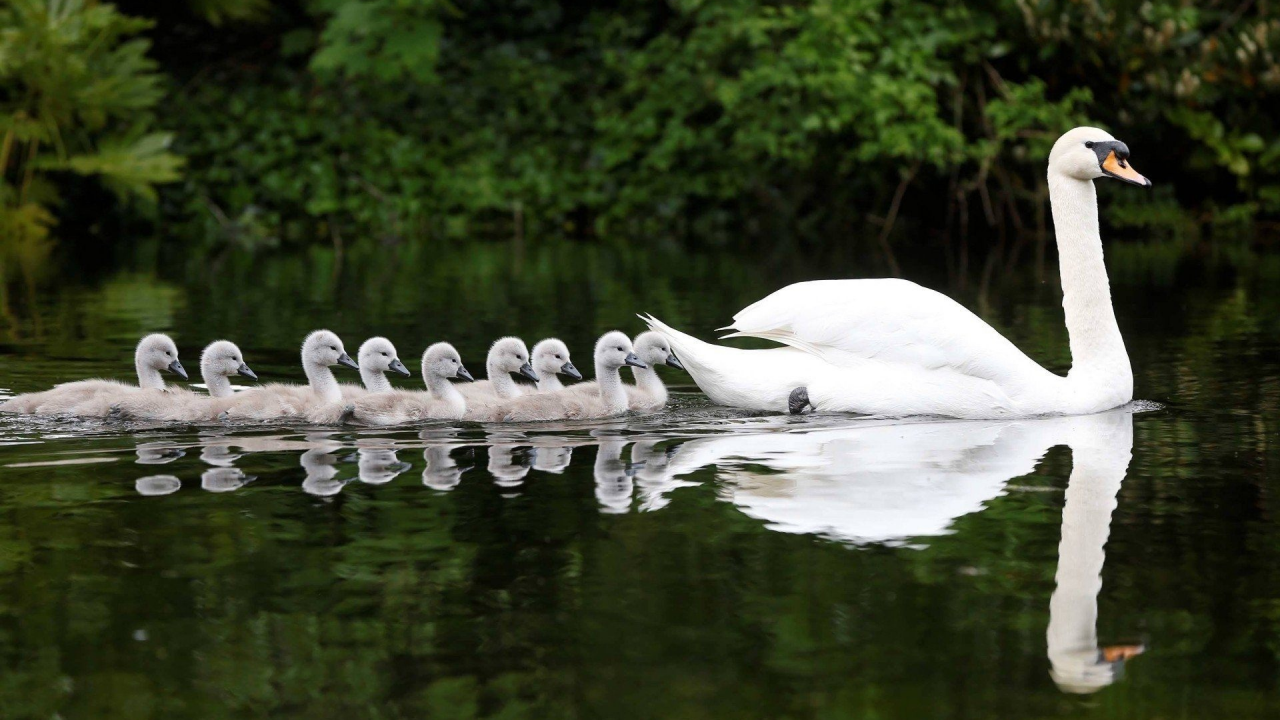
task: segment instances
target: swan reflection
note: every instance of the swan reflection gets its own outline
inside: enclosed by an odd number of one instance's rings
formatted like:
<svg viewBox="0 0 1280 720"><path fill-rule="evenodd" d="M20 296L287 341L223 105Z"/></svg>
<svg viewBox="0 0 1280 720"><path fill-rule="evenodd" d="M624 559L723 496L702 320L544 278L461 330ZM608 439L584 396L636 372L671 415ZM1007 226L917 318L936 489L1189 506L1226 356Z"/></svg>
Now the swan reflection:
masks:
<svg viewBox="0 0 1280 720"><path fill-rule="evenodd" d="M422 482L426 486L439 491L448 491L460 485L462 475L470 467L460 467L451 456L452 446L446 445L437 445L426 448L423 453L426 466L422 474Z"/></svg>
<svg viewBox="0 0 1280 720"><path fill-rule="evenodd" d="M361 447L357 451L359 480L364 483L374 485L381 485L391 482L397 476L411 468L409 463L399 461L395 450L388 448L380 448L376 447L366 448Z"/></svg>
<svg viewBox="0 0 1280 720"><path fill-rule="evenodd" d="M201 476L201 487L206 491L218 493L236 491L256 478L246 475L242 470L232 467L215 467L204 471Z"/></svg>
<svg viewBox="0 0 1280 720"><path fill-rule="evenodd" d="M135 490L142 496L159 496L171 494L180 489L181 481L174 475L154 475L140 478L135 481Z"/></svg>
<svg viewBox="0 0 1280 720"><path fill-rule="evenodd" d="M625 513L630 510L634 486L632 472L621 459L622 451L627 442L618 438L602 438L599 444L593 470L595 481L595 492L601 512L611 514Z"/></svg>
<svg viewBox="0 0 1280 720"><path fill-rule="evenodd" d="M1133 441L1131 412L1123 409L1089 416L991 422L930 422L703 438L682 444L661 475L670 480L715 465L723 498L776 531L819 535L855 544L909 545L920 538L948 534L955 519L980 510L992 499L1004 493L1008 480L1031 473L1050 448L1064 444L1072 449L1072 470L1066 492L1055 590L1050 601L1050 619L1046 634L1052 679L1063 691L1095 692L1117 680L1127 660L1143 651L1141 646L1099 647L1097 637L1097 602L1112 512L1130 460Z"/></svg>
<svg viewBox="0 0 1280 720"><path fill-rule="evenodd" d="M350 480L337 477L339 473L338 465L339 459L337 453L344 445L335 441L322 441L301 454L299 462L306 474L301 488L309 494L319 497L330 497L338 494Z"/></svg>

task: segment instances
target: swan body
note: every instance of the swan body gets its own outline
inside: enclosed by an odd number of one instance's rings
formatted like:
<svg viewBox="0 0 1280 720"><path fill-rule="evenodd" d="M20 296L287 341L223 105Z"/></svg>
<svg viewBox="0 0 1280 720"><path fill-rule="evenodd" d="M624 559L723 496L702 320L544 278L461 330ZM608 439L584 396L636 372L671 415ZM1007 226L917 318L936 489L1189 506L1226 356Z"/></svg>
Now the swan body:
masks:
<svg viewBox="0 0 1280 720"><path fill-rule="evenodd" d="M151 334L142 338L135 349L135 366L138 382L136 386L114 380L92 379L59 384L49 390L18 395L0 404L0 412L49 415L62 414L89 417L103 417L109 414L114 403L140 392L159 396L168 389L161 373L166 370L186 380L187 375L178 358L178 351L172 339L163 334Z"/></svg>
<svg viewBox="0 0 1280 720"><path fill-rule="evenodd" d="M330 368L335 364L359 370L359 366L345 351L337 335L327 330L317 330L306 337L301 350L301 362L309 384L305 386L273 383L236 394L220 407L218 417L234 420L259 420L304 419L314 422L321 422L322 418L341 410L343 397L340 387Z"/></svg>
<svg viewBox="0 0 1280 720"><path fill-rule="evenodd" d="M565 388L558 375L563 374L577 380L582 380L582 375L572 363L567 346L557 338L548 338L538 342L532 349L532 366L538 376L537 386L538 392L548 392Z"/></svg>
<svg viewBox="0 0 1280 720"><path fill-rule="evenodd" d="M114 403L111 410L113 416L121 418L180 422L193 422L215 418L222 410L224 404L216 401L229 399L236 394L229 377L240 375L256 381L257 376L244 361L240 349L230 341L220 340L209 344L202 352L200 361L201 373L209 395L197 393L185 388L177 388L161 393L132 393Z"/></svg>
<svg viewBox="0 0 1280 720"><path fill-rule="evenodd" d="M818 410L895 416L924 415L989 419L1054 414L1087 414L1116 407L1132 400L1133 383L1131 367L1113 311L1098 224L1095 178L1108 176L1146 187L1151 183L1127 165L1128 148L1100 129L1083 127L1069 131L1056 142L1049 159L1048 182L1059 251L1065 316L1073 359L1071 371L1063 378L1041 367L985 322L946 296L907 281L894 279L814 281L787 286L736 314L729 337L756 337L776 341L787 347L765 350L742 350L705 343L649 317L649 326L665 335L700 388L716 403L764 410L801 409L808 404Z"/></svg>
<svg viewBox="0 0 1280 720"><path fill-rule="evenodd" d="M573 419L592 419L616 416L628 411L629 401L618 370L624 366L647 367L636 355L630 339L622 332L612 331L598 339L594 354L597 380L594 384L595 392L576 391L577 386L554 392L528 394L505 402L497 413L504 422L522 422Z"/></svg>
<svg viewBox="0 0 1280 720"><path fill-rule="evenodd" d="M393 425L433 419L448 420L462 419L467 411L467 401L452 382L453 378L469 381L473 378L463 365L459 354L451 344L442 342L430 346L423 354L421 368L427 391L392 390L380 393L370 393L356 399L343 410L342 418L356 423L368 425Z"/></svg>

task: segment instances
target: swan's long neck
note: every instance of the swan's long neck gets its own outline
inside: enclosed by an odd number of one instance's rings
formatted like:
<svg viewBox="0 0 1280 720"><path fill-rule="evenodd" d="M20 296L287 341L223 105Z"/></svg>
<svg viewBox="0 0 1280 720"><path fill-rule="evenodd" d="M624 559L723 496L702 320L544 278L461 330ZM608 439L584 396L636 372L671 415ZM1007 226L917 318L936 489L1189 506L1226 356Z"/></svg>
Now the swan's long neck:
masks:
<svg viewBox="0 0 1280 720"><path fill-rule="evenodd" d="M328 366L311 363L307 363L303 367L311 388L323 401L333 403L340 402L342 398L340 387L331 370Z"/></svg>
<svg viewBox="0 0 1280 720"><path fill-rule="evenodd" d="M360 372L363 384L369 392L378 393L391 391L393 387L384 372L368 368L362 363L360 366Z"/></svg>
<svg viewBox="0 0 1280 720"><path fill-rule="evenodd" d="M595 367L597 381L601 398L611 413L618 414L625 412L628 408L628 400L618 369L597 361Z"/></svg>
<svg viewBox="0 0 1280 720"><path fill-rule="evenodd" d="M153 367L145 363L141 357L135 357L135 367L138 379L139 388L156 389L163 389L165 385L161 372Z"/></svg>
<svg viewBox="0 0 1280 720"><path fill-rule="evenodd" d="M667 391L652 362L647 368L631 367L637 388L665 404L667 397Z"/></svg>
<svg viewBox="0 0 1280 720"><path fill-rule="evenodd" d="M510 373L501 368L497 362L488 362L487 367L487 376L490 381L495 394L501 399L508 399L520 396L522 392L519 386L513 378Z"/></svg>
<svg viewBox="0 0 1280 720"><path fill-rule="evenodd" d="M540 392L547 392L559 390L564 387L556 372L539 372L539 380L536 386Z"/></svg>
<svg viewBox="0 0 1280 720"><path fill-rule="evenodd" d="M428 391L434 399L448 404L459 413L465 412L465 398L449 379L436 374L425 374Z"/></svg>
<svg viewBox="0 0 1280 720"><path fill-rule="evenodd" d="M1132 392L1132 372L1127 354L1114 313L1099 228L1096 190L1093 181L1083 181L1050 171L1048 182L1059 255L1063 304L1072 357L1072 369L1067 377L1114 389L1128 387L1127 402Z"/></svg>
<svg viewBox="0 0 1280 720"><path fill-rule="evenodd" d="M1104 548L1108 538L1112 514L1117 505L1117 496L1131 459L1132 429L1130 416L1126 414L1114 419L1101 417L1096 436L1072 443L1072 469L1063 510L1058 564L1055 576L1056 587L1050 601L1050 618L1046 634L1048 655L1055 681L1080 688L1098 689L1114 680L1111 668L1099 660L1097 636L1097 598L1102 586L1101 574L1105 560Z"/></svg>
<svg viewBox="0 0 1280 720"><path fill-rule="evenodd" d="M216 372L204 373L204 379L208 392L211 397L230 397L234 392L230 380L226 375Z"/></svg>

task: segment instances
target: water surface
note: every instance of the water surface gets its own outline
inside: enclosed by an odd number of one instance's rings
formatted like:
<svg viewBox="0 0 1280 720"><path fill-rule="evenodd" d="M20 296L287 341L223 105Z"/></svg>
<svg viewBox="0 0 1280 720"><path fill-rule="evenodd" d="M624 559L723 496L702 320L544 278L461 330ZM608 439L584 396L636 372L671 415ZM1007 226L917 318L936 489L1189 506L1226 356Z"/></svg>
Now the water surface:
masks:
<svg viewBox="0 0 1280 720"><path fill-rule="evenodd" d="M834 416L789 417L714 408L676 371L662 370L677 389L666 412L603 422L507 427L443 423L383 430L271 426L174 427L50 419L0 418L0 704L6 717L703 717L708 718L1275 717L1280 711L1280 521L1271 510L1280 464L1280 263L1270 256L1233 256L1137 245L1108 248L1118 315L1145 403L1090 417L996 422L892 421ZM264 380L296 379L296 347L307 330L326 325L354 346L371 333L391 337L409 366L428 343L449 338L478 369L488 342L502 334L564 337L584 368L593 336L605 328L641 329L631 313L645 310L707 338L744 304L793 279L871 274L854 260L796 261L565 245L515 248L501 244L458 253L372 246L337 259L325 251L127 266L41 290L16 307L0 337L0 387L12 394L91 375L129 376L131 346L144 331L172 332L190 369L203 343L223 335L239 342ZM904 262L909 273L954 294L1055 371L1069 364L1057 286L1028 265L948 278L924 255Z"/></svg>

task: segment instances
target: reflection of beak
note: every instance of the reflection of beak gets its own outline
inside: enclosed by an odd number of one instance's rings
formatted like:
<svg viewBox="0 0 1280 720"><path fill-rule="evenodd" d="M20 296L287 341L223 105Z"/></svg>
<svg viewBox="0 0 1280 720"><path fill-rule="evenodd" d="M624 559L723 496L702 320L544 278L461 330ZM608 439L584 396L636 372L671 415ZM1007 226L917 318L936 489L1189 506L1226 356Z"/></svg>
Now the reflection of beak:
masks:
<svg viewBox="0 0 1280 720"><path fill-rule="evenodd" d="M527 362L520 367L518 372L525 377L535 382L536 382L540 379L529 362Z"/></svg>
<svg viewBox="0 0 1280 720"><path fill-rule="evenodd" d="M561 366L559 373L570 377L577 380L581 380L584 378L570 360Z"/></svg>
<svg viewBox="0 0 1280 720"><path fill-rule="evenodd" d="M460 365L455 377L462 379L468 382L474 381L473 377L465 367Z"/></svg>
<svg viewBox="0 0 1280 720"><path fill-rule="evenodd" d="M337 364L342 365L349 368L358 370L359 366L349 355L344 352L337 359Z"/></svg>
<svg viewBox="0 0 1280 720"><path fill-rule="evenodd" d="M624 360L624 364L630 366L640 368L647 368L648 366L643 362L633 353L629 353Z"/></svg>
<svg viewBox="0 0 1280 720"><path fill-rule="evenodd" d="M405 377L409 377L411 374L409 370L404 366L398 358L392 361L389 366L389 369Z"/></svg>
<svg viewBox="0 0 1280 720"><path fill-rule="evenodd" d="M677 357L673 354L668 354L667 358L665 362L667 365L681 370L685 369L684 367Z"/></svg>
<svg viewBox="0 0 1280 720"><path fill-rule="evenodd" d="M1121 159L1113 149L1101 163L1101 168L1104 174L1128 183L1144 187L1150 187L1152 183L1149 179L1139 173L1128 164L1127 158Z"/></svg>
<svg viewBox="0 0 1280 720"><path fill-rule="evenodd" d="M1109 663L1114 663L1118 661L1126 661L1141 654L1145 651L1145 646L1140 645L1117 645L1104 647L1100 649L1100 653L1105 661Z"/></svg>
<svg viewBox="0 0 1280 720"><path fill-rule="evenodd" d="M241 363L236 371L239 375L247 377L254 381L258 380L257 375L245 363Z"/></svg>
<svg viewBox="0 0 1280 720"><path fill-rule="evenodd" d="M179 376L184 380L188 379L188 375L179 360L175 359L166 367L170 372Z"/></svg>

